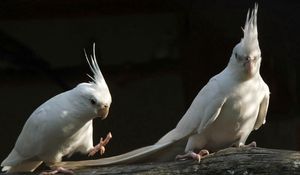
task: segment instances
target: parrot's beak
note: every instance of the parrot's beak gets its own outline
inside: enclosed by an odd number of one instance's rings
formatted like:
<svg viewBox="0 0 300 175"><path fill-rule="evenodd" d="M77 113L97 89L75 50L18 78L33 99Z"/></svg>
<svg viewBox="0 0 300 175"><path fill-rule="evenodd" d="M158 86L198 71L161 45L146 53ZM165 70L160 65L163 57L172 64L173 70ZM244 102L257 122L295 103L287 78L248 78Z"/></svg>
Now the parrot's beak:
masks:
<svg viewBox="0 0 300 175"><path fill-rule="evenodd" d="M106 118L109 112L109 106L105 105L101 105L98 111L97 112L98 116L103 120Z"/></svg>
<svg viewBox="0 0 300 175"><path fill-rule="evenodd" d="M244 64L245 70L246 68L247 73L252 74L255 64L255 63L254 59L253 59L249 57Z"/></svg>
<svg viewBox="0 0 300 175"><path fill-rule="evenodd" d="M248 61L244 63L244 66L248 72L251 72L253 68L254 64L252 61Z"/></svg>

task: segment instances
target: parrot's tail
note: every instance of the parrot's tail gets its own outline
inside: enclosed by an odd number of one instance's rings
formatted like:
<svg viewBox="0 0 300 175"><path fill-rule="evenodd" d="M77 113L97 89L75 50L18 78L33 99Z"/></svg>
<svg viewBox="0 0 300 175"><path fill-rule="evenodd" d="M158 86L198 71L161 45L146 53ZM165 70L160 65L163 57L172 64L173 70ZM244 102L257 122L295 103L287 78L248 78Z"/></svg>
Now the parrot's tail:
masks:
<svg viewBox="0 0 300 175"><path fill-rule="evenodd" d="M2 168L2 172L6 172L10 170L11 168L11 166L5 166Z"/></svg>
<svg viewBox="0 0 300 175"><path fill-rule="evenodd" d="M140 148L121 155L105 158L92 160L76 161L63 162L59 162L52 166L56 167L59 166L69 169L77 169L85 167L98 166L105 166L119 164L130 164L134 163L155 162L162 162L171 161L175 159L175 156L183 152L184 152L185 144L186 144L186 140L182 139L182 140L172 142L156 144Z"/></svg>

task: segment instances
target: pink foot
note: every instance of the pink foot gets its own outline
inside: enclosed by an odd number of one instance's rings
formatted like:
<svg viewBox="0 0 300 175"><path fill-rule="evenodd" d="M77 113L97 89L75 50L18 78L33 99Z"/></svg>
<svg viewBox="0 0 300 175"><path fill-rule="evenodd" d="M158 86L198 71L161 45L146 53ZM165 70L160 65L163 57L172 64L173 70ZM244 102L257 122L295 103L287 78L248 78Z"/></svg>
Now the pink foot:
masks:
<svg viewBox="0 0 300 175"><path fill-rule="evenodd" d="M58 173L60 173L72 175L74 174L74 172L70 170L66 169L62 167L57 167L57 168L51 171L46 172L42 172L38 175L54 175Z"/></svg>
<svg viewBox="0 0 300 175"><path fill-rule="evenodd" d="M252 143L246 145L242 144L239 145L239 147L249 148L254 147L258 146L257 145L255 141L250 142Z"/></svg>
<svg viewBox="0 0 300 175"><path fill-rule="evenodd" d="M177 155L175 159L176 160L184 160L189 159L198 160L196 161L200 162L202 158L208 155L209 155L209 151L207 150L201 150L198 154L192 151L190 151L187 153L183 155Z"/></svg>
<svg viewBox="0 0 300 175"><path fill-rule="evenodd" d="M256 142L254 141L252 142L247 145L241 145L240 147L253 148L257 147L256 146Z"/></svg>
<svg viewBox="0 0 300 175"><path fill-rule="evenodd" d="M101 156L102 155L105 153L105 147L108 143L112 137L112 136L111 132L109 132L104 140L103 139L101 136L100 140L99 144L98 144L93 148L90 150L88 156L93 156L99 151Z"/></svg>

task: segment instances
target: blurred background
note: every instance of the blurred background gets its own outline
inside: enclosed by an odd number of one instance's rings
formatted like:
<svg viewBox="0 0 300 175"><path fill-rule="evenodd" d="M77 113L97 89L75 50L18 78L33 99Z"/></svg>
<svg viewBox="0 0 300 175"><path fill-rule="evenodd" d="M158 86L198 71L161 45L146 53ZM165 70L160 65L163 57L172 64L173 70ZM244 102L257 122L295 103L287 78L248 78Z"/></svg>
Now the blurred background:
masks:
<svg viewBox="0 0 300 175"><path fill-rule="evenodd" d="M57 94L75 87L78 83L90 81L86 74L91 73L84 57L83 48L92 53L92 43L96 41L96 55L111 92L113 100L109 116L106 120L94 119L94 138L96 143L100 137L111 131L113 138L107 148L106 156L120 154L139 147L155 143L159 138L176 126L196 95L212 76L223 70L227 64L233 48L240 40L242 36L241 28L245 22L247 10L254 7L254 1L174 0L59 0L18 0L7 0L0 3L0 120L1 146L0 159L3 160L11 150L25 122L30 115L40 104ZM266 124L248 137L248 143L255 139L260 147L300 150L299 92L300 40L299 29L300 1L258 0L259 5L258 20L259 41L262 52L262 60L261 75L270 88L271 98Z"/></svg>

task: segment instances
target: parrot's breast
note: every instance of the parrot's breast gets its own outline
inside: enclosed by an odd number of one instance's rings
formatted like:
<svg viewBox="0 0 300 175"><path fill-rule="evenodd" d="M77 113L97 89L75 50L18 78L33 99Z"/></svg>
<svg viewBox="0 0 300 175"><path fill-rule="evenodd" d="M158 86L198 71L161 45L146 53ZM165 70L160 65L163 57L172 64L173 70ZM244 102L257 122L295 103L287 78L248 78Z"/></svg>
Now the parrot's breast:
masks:
<svg viewBox="0 0 300 175"><path fill-rule="evenodd" d="M204 134L207 140L208 146L206 147L212 147L211 150L217 150L225 148L230 146L237 142L241 142L244 143L249 135L253 129L258 116L259 108L260 103L262 99L261 95L254 89L246 89L248 90L237 91L241 93L235 93L230 95L224 105L223 105L219 115L216 119L206 130Z"/></svg>

